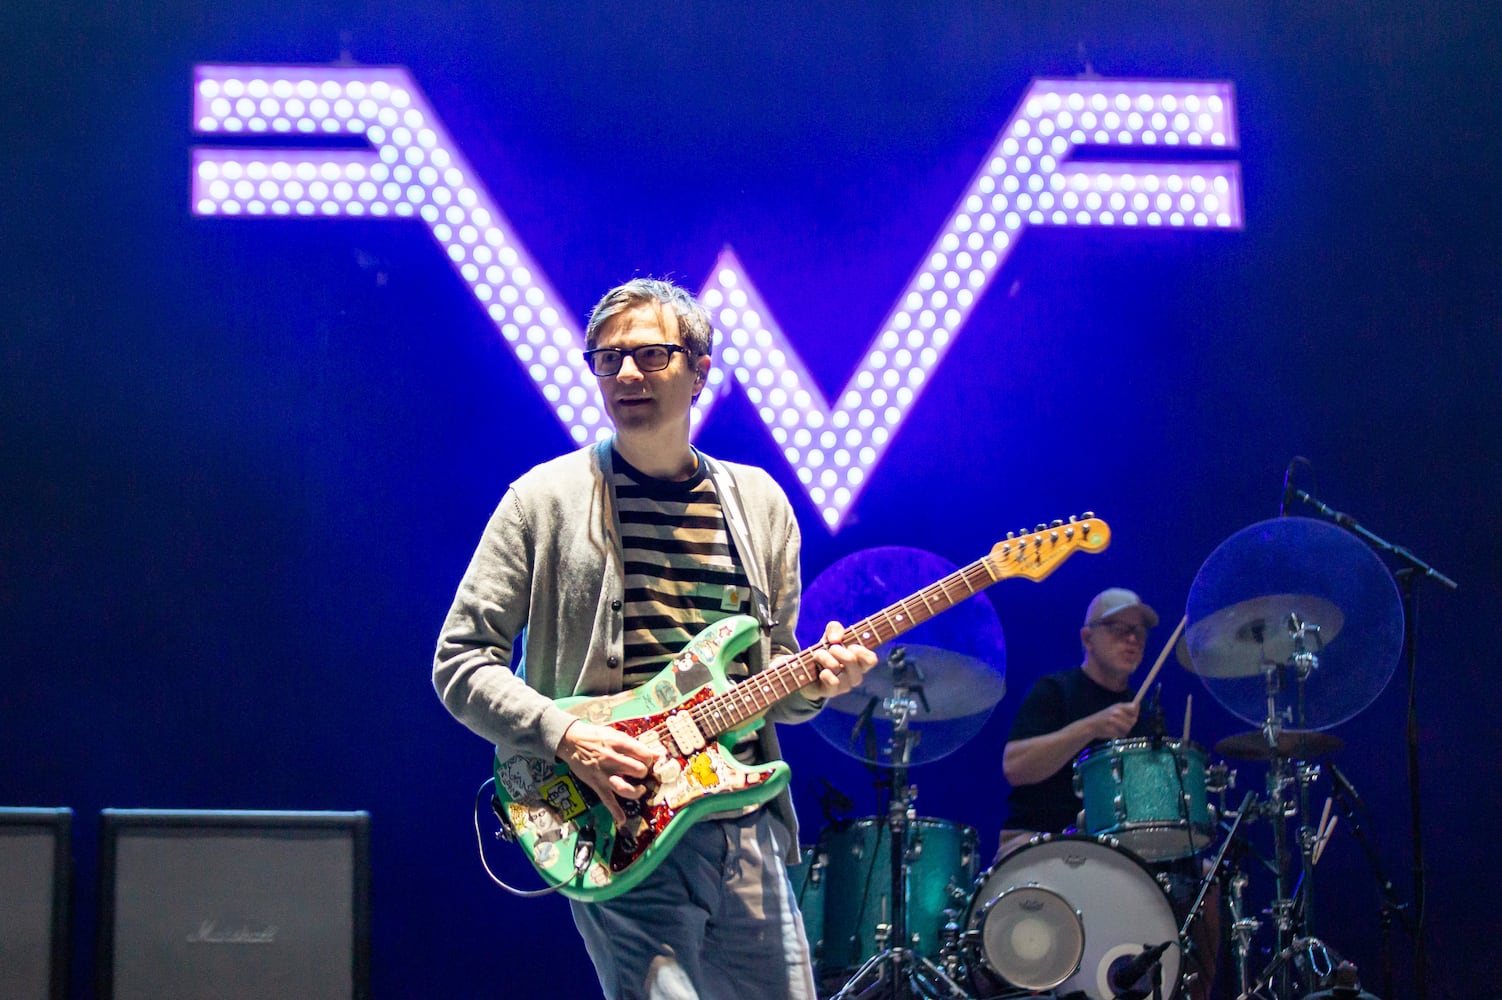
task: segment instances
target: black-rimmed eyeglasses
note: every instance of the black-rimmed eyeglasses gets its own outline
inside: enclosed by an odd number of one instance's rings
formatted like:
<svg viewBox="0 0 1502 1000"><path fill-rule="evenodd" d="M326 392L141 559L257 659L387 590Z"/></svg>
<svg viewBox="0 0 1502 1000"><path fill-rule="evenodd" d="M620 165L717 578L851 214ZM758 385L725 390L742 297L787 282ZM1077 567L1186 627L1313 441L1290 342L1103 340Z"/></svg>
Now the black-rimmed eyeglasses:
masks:
<svg viewBox="0 0 1502 1000"><path fill-rule="evenodd" d="M1090 623L1091 628L1103 628L1110 632L1113 637L1119 640L1123 640L1130 636L1134 636L1140 641L1145 641L1149 630L1146 625L1112 621L1098 621Z"/></svg>
<svg viewBox="0 0 1502 1000"><path fill-rule="evenodd" d="M690 350L679 345L669 344L648 344L629 349L599 348L584 352L584 357L592 373L600 377L612 376L618 373L626 356L630 356L640 372L656 372L667 368L674 353L693 354Z"/></svg>

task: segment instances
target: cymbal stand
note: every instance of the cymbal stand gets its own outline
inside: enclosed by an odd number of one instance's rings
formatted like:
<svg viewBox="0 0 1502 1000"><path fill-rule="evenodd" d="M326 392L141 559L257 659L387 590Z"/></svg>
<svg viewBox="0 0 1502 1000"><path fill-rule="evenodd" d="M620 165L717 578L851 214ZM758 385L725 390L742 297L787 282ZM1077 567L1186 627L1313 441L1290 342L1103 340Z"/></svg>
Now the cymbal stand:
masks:
<svg viewBox="0 0 1502 1000"><path fill-rule="evenodd" d="M1238 977L1238 997L1249 997L1251 984L1249 967L1251 940L1261 925L1261 920L1245 915L1244 892L1249 880L1245 872L1238 869L1229 880L1228 908L1231 919L1230 930Z"/></svg>
<svg viewBox="0 0 1502 1000"><path fill-rule="evenodd" d="M889 925L877 930L877 941L886 945L862 965L831 1000L873 1000L878 997L904 1000L911 997L968 999L970 995L932 961L911 951L907 915L907 891L910 856L922 847L912 842L910 832L917 815L913 804L917 787L908 785L907 772L919 734L909 731L910 716L921 705L926 705L921 673L915 665L906 663L903 647L895 647L888 656L894 678L893 692L883 707L893 722L888 822L891 832ZM908 671L917 675L916 683L908 684Z"/></svg>
<svg viewBox="0 0 1502 1000"><path fill-rule="evenodd" d="M1287 770L1288 759L1283 756L1279 748L1282 720L1277 704L1282 664L1270 661L1263 664L1266 688L1266 714L1262 730L1268 745L1270 765L1267 780L1267 801L1264 809L1272 824L1274 842L1275 892L1268 911L1273 920L1278 955L1285 951L1290 937L1294 904L1288 893L1289 854L1285 824L1291 804L1286 801L1286 790L1292 779ZM1289 996L1290 986L1288 969L1280 967L1279 996ZM1246 1000L1253 994L1245 988L1238 1000Z"/></svg>
<svg viewBox="0 0 1502 1000"><path fill-rule="evenodd" d="M1297 760L1294 764L1299 799L1298 804L1299 817L1298 838L1301 860L1301 873L1296 894L1299 910L1298 926L1305 938L1310 936L1313 923L1313 859L1318 832L1310 823L1311 813L1308 794L1310 786L1319 775L1319 767ZM1297 679L1298 688L1296 725L1301 731L1307 727L1305 696L1307 679L1319 668L1318 650L1323 647L1320 638L1321 626L1304 622L1296 613L1290 613L1287 628L1295 643L1291 660Z"/></svg>
<svg viewBox="0 0 1502 1000"><path fill-rule="evenodd" d="M1250 880L1243 867L1251 847L1242 828L1246 820L1256 818L1261 812L1255 807L1256 791L1248 791L1239 808L1233 812L1227 808L1226 793L1235 786L1236 772L1221 763L1207 769L1207 792L1218 794L1220 826L1223 832L1220 848L1181 931L1180 938L1184 940L1196 909L1202 906L1209 887L1217 877L1222 881L1222 896L1228 919L1223 922L1220 944L1233 959L1237 973L1237 996L1245 995L1250 987L1250 942L1262 924L1258 918L1245 916L1244 892ZM1228 828L1224 825L1226 817L1235 817Z"/></svg>
<svg viewBox="0 0 1502 1000"><path fill-rule="evenodd" d="M1319 773L1319 767L1284 756L1279 745L1282 717L1277 705L1283 663L1265 663L1267 714L1262 728L1268 744L1270 763L1266 812L1273 821L1276 869L1275 896L1268 907L1276 929L1276 949L1274 959L1253 984L1247 984L1243 967L1241 1000L1251 996L1259 983L1277 981L1277 996L1288 997L1293 989L1291 961L1297 954L1307 955L1312 964L1314 955L1329 956L1323 943L1311 935L1313 908L1312 870L1317 831L1309 825L1309 786ZM1289 719L1301 730L1305 722L1305 683L1319 666L1320 626L1305 622L1295 613L1290 614L1286 623L1294 647L1288 663L1297 678L1297 718ZM1288 878L1292 859L1284 820L1298 816L1297 840L1300 858L1300 877L1290 888ZM1296 788L1293 799L1289 797L1289 788Z"/></svg>

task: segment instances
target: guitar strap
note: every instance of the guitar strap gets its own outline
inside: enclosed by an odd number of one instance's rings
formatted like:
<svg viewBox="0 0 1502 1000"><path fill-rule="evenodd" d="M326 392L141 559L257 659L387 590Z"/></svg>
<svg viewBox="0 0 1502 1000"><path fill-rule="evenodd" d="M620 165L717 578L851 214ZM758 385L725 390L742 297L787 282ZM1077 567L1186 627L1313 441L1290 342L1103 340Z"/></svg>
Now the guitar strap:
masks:
<svg viewBox="0 0 1502 1000"><path fill-rule="evenodd" d="M707 464L710 475L715 484L730 533L741 556L744 570L750 587L754 615L764 633L769 635L772 627L778 623L772 617L767 581L763 572L763 565L750 545L751 534L741 501L738 486L729 468L701 452L699 457Z"/></svg>

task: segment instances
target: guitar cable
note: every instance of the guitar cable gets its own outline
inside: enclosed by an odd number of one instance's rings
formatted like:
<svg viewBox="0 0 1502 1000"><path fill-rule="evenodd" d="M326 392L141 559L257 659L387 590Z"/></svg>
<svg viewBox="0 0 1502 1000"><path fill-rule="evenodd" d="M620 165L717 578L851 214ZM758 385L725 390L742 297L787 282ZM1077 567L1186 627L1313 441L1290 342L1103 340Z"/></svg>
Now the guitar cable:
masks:
<svg viewBox="0 0 1502 1000"><path fill-rule="evenodd" d="M495 779L491 776L480 786L475 799L473 820L478 850L482 866L489 877L499 886L513 895L524 898L534 898L553 894L575 880L586 870L593 859L595 851L595 831L593 827L584 828L578 837L575 848L575 869L569 878L554 885L534 890L526 890L511 886L498 877L490 867L486 858L484 838L480 828L479 817L487 787L493 786ZM502 836L512 840L512 836L498 810L497 815L503 825ZM492 793L490 801L495 802L495 797Z"/></svg>

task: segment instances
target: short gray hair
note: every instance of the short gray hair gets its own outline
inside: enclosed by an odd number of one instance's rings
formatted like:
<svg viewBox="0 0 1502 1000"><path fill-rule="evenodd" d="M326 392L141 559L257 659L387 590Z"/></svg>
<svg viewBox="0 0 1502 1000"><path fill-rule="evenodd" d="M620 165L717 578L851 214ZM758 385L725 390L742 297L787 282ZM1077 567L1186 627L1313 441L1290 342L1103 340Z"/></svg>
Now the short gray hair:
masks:
<svg viewBox="0 0 1502 1000"><path fill-rule="evenodd" d="M676 318L682 344L696 355L711 355L713 346L713 330L708 312L689 291L670 281L648 278L636 278L612 288L600 299L591 312L586 327L586 349L595 349L602 328L615 316L645 304L670 307Z"/></svg>

